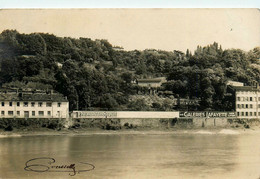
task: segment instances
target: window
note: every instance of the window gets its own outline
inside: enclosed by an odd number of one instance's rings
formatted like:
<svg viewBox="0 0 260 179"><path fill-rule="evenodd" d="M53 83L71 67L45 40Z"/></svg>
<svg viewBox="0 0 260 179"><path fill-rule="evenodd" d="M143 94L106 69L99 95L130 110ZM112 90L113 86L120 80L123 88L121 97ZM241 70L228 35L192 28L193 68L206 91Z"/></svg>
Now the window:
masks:
<svg viewBox="0 0 260 179"><path fill-rule="evenodd" d="M244 112L243 113L242 111L241 116L244 116Z"/></svg>
<svg viewBox="0 0 260 179"><path fill-rule="evenodd" d="M58 118L59 116L60 118L60 113L61 115L60 111L57 111Z"/></svg>
<svg viewBox="0 0 260 179"><path fill-rule="evenodd" d="M20 116L20 111L17 111L17 116Z"/></svg>
<svg viewBox="0 0 260 179"><path fill-rule="evenodd" d="M13 111L8 111L8 115L11 116L13 116Z"/></svg>
<svg viewBox="0 0 260 179"><path fill-rule="evenodd" d="M258 97L258 101L260 101L260 97Z"/></svg>
<svg viewBox="0 0 260 179"><path fill-rule="evenodd" d="M256 116L256 112L254 112L254 116Z"/></svg>
<svg viewBox="0 0 260 179"><path fill-rule="evenodd" d="M246 108L248 108L248 104L246 104Z"/></svg>
<svg viewBox="0 0 260 179"><path fill-rule="evenodd" d="M260 108L260 104L258 104L258 108Z"/></svg>
<svg viewBox="0 0 260 179"><path fill-rule="evenodd" d="M44 116L44 111L40 111L38 112L39 116Z"/></svg>
<svg viewBox="0 0 260 179"><path fill-rule="evenodd" d="M42 107L42 104L44 103L40 102L38 103L38 107Z"/></svg>
<svg viewBox="0 0 260 179"><path fill-rule="evenodd" d="M61 103L58 103L58 107L61 107Z"/></svg>
<svg viewBox="0 0 260 179"><path fill-rule="evenodd" d="M28 107L28 102L24 102L24 106L23 104L24 107Z"/></svg>
<svg viewBox="0 0 260 179"><path fill-rule="evenodd" d="M27 117L25 118L29 117L29 111L24 111L24 117Z"/></svg>
<svg viewBox="0 0 260 179"><path fill-rule="evenodd" d="M253 108L253 104L250 104L250 108Z"/></svg>
<svg viewBox="0 0 260 179"><path fill-rule="evenodd" d="M244 104L241 104L241 108L244 108Z"/></svg>
<svg viewBox="0 0 260 179"><path fill-rule="evenodd" d="M34 107L35 106L35 102L31 102L31 106Z"/></svg>
<svg viewBox="0 0 260 179"><path fill-rule="evenodd" d="M12 102L9 102L9 106L12 106Z"/></svg>
<svg viewBox="0 0 260 179"><path fill-rule="evenodd" d="M46 107L51 107L52 105L52 103L48 102L46 103Z"/></svg>
<svg viewBox="0 0 260 179"><path fill-rule="evenodd" d="M48 116L51 116L51 111L49 111L47 112Z"/></svg>
<svg viewBox="0 0 260 179"><path fill-rule="evenodd" d="M1 115L4 116L5 115L5 111L1 111Z"/></svg>
<svg viewBox="0 0 260 179"><path fill-rule="evenodd" d="M239 112L237 112L237 116L239 116Z"/></svg>
<svg viewBox="0 0 260 179"><path fill-rule="evenodd" d="M240 108L240 104L237 104L237 108Z"/></svg>
<svg viewBox="0 0 260 179"><path fill-rule="evenodd" d="M251 111L250 114L251 117L253 115Z"/></svg>
<svg viewBox="0 0 260 179"><path fill-rule="evenodd" d="M0 103L3 105L1 106L5 106L5 102Z"/></svg>
<svg viewBox="0 0 260 179"><path fill-rule="evenodd" d="M254 98L250 97L250 101L253 101L253 99Z"/></svg>
<svg viewBox="0 0 260 179"><path fill-rule="evenodd" d="M17 106L20 106L20 102L17 102Z"/></svg>
<svg viewBox="0 0 260 179"><path fill-rule="evenodd" d="M237 97L237 100L240 101L240 97Z"/></svg>
<svg viewBox="0 0 260 179"><path fill-rule="evenodd" d="M32 116L35 116L35 111L32 111Z"/></svg>
<svg viewBox="0 0 260 179"><path fill-rule="evenodd" d="M245 115L248 116L248 112L246 112Z"/></svg>

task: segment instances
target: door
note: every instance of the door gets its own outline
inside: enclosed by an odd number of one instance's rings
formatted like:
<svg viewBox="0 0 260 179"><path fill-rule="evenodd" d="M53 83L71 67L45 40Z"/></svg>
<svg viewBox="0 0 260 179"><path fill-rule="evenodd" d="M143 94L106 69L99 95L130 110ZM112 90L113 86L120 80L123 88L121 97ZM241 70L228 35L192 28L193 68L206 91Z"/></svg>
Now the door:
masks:
<svg viewBox="0 0 260 179"><path fill-rule="evenodd" d="M25 118L29 118L29 111L24 111L24 116Z"/></svg>

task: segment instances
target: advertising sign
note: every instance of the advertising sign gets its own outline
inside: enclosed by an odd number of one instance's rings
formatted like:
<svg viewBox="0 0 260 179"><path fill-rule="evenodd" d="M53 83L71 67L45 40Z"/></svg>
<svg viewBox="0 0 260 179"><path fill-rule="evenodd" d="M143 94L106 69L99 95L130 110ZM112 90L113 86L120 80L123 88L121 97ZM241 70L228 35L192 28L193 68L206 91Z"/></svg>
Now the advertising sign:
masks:
<svg viewBox="0 0 260 179"><path fill-rule="evenodd" d="M178 116L183 118L187 117L186 118L190 117L194 118L195 117L200 117L217 118L236 117L236 113L234 112L219 112L209 111L201 112L187 111L183 111L179 113L180 115Z"/></svg>

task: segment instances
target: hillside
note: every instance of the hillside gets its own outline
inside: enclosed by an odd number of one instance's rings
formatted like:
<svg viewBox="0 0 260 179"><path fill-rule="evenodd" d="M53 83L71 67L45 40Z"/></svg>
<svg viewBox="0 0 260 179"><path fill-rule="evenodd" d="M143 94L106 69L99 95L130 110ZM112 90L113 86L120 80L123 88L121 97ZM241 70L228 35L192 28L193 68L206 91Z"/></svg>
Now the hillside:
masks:
<svg viewBox="0 0 260 179"><path fill-rule="evenodd" d="M122 109L137 110L147 105L147 110L151 110L152 104L149 100L140 100L137 93L139 87L132 84L131 81L137 78L157 77L166 76L168 81L160 90L165 91L172 91L175 97L194 99L200 99L200 110L208 109L211 110L230 110L232 106L225 96L226 92L226 81L231 80L240 81L250 86L254 81L260 82L260 47L257 47L247 52L237 49L229 49L223 50L219 44L215 42L205 47L198 46L193 54L188 49L185 53L178 51L166 51L150 49L142 51L125 51L122 49L113 47L107 40L92 40L88 38L82 38L76 39L68 37L61 38L50 34L39 33L25 34L21 34L15 30L5 30L0 35L0 62L1 66L0 77L0 83L2 87L41 89L46 90L53 89L68 97L70 104L70 110L77 109L93 109L118 110ZM162 98L158 101L162 104L167 103L167 110L172 109L169 99ZM160 100L168 100L164 102Z"/></svg>

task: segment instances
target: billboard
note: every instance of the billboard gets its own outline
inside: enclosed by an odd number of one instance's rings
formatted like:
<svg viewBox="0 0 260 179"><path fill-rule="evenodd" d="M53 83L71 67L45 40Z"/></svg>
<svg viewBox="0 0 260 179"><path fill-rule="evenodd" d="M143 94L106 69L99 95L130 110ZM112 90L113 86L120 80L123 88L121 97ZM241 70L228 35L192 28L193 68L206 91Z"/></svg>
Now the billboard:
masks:
<svg viewBox="0 0 260 179"><path fill-rule="evenodd" d="M92 119L99 118L115 118L124 119L122 118L129 119L155 119L153 118L161 119L165 119L178 118L179 116L179 112L177 111L134 111L73 111L72 113L72 117L75 118L94 118Z"/></svg>
<svg viewBox="0 0 260 179"><path fill-rule="evenodd" d="M190 118L199 117L216 118L223 118L232 117L236 117L236 113L234 112L222 112L216 111L218 112L212 111L206 111L202 112L192 111L183 111L179 113L179 117L182 118L187 118L192 117Z"/></svg>

